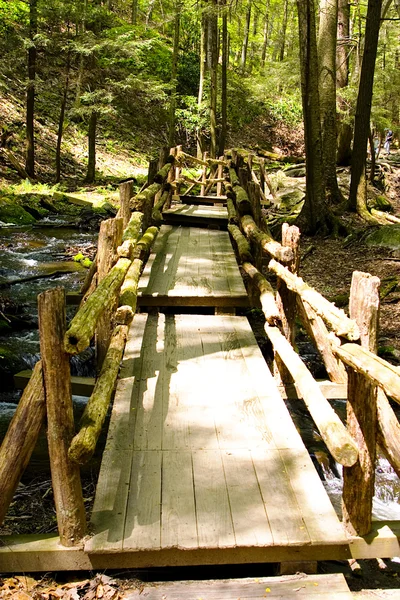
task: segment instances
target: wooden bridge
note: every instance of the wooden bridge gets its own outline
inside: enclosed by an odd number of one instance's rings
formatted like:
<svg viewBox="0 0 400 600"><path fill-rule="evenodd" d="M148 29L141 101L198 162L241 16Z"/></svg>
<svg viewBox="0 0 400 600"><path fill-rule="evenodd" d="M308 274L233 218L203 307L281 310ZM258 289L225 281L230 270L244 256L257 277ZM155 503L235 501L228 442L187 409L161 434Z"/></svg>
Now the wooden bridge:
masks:
<svg viewBox="0 0 400 600"><path fill-rule="evenodd" d="M50 298L61 291L48 291L40 303L42 357L49 430L49 446L60 536L3 537L0 552L0 571L45 571L49 570L290 562L399 556L398 523L371 523L371 475L363 463L365 450L349 419L348 430L341 424L308 371L289 344L293 334L295 309L299 304L331 375L330 397L341 396L346 385L357 426L370 435L357 413L358 389L364 379L361 411L369 417L366 397L382 401L383 389L399 402L400 375L393 367L353 341L360 336L357 324L312 290L294 273L297 262L296 228L286 228L282 245L277 242L254 220L257 209L232 169L225 183L226 195L209 196L204 170L201 180L203 196L196 196L192 206L187 194L179 194L182 164L163 166L160 179L134 198L123 184L117 234L118 252L77 315L65 335ZM339 520L284 403L285 391L295 388L303 398L333 456L345 466L345 520ZM78 433L75 437L60 406L71 397L67 355L86 348L95 331L102 368ZM0 453L1 521L35 442L18 439L27 415L21 414L4 441ZM79 484L79 466L92 455L119 372L88 537ZM274 377L260 350L246 317L235 314L254 303L254 288L250 300L237 261L257 291L266 320L266 331L275 349L275 371L281 374ZM269 265L280 281L276 306L274 292L256 267L247 262L253 251L259 262L264 254L276 258ZM41 419L45 414L42 373L26 388L21 404L42 406ZM373 298L370 275L358 279L352 291L354 309L357 293ZM383 446L397 469L394 445L388 440ZM14 456L24 455L22 465L4 459L12 447ZM221 183L222 158L209 178ZM98 268L111 251L99 246ZM374 426L375 445L377 428L384 430L386 420ZM345 588L330 597L347 598ZM363 316L372 314L363 301ZM110 317L117 324L113 332L109 327ZM343 364L351 365L348 379ZM347 489L358 478L357 489ZM115 312L116 293L121 307ZM101 319L106 322L105 333L100 328ZM282 323L286 336L276 326Z"/></svg>

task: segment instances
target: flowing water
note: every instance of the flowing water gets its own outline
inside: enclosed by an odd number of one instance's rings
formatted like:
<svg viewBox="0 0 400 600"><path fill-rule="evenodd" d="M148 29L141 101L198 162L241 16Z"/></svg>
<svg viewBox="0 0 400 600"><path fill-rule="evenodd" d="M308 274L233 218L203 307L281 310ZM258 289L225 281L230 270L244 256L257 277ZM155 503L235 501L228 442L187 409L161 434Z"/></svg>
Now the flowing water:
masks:
<svg viewBox="0 0 400 600"><path fill-rule="evenodd" d="M61 221L50 221L39 227L0 227L0 282L20 279L31 276L47 274L65 269L65 274L56 278L44 278L18 283L0 290L0 297L19 306L23 306L21 329L10 334L0 334L0 347L9 350L18 357L18 370L32 368L39 357L39 344L37 328L37 295L44 290L57 286L63 286L66 291L78 290L87 270L70 260L65 260L66 247L78 248L84 253L96 240L97 234L64 227ZM339 513L342 488L341 466L335 463L329 455L302 402L298 401L287 401L288 408L301 434L333 504ZM374 500L374 519L400 519L400 481L387 461L379 456L376 469L376 494ZM13 414L20 395L19 391L5 390L1 381L0 396L0 414ZM72 360L72 374L90 375L93 368L92 353L89 349L85 356ZM345 401L335 401L334 407L343 419L345 414ZM302 349L302 355L308 365L314 361L313 356ZM67 317L72 315L75 308L67 310Z"/></svg>

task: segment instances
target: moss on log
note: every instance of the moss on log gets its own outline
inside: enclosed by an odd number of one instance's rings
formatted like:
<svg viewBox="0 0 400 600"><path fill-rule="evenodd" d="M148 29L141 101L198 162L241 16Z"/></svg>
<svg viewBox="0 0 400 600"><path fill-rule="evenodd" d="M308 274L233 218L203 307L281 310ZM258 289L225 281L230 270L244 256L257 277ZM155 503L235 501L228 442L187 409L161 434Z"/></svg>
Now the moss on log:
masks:
<svg viewBox="0 0 400 600"><path fill-rule="evenodd" d="M317 383L306 366L288 341L279 330L266 324L265 329L267 335L271 341L276 352L291 374L310 413L323 439L335 460L346 467L354 465L358 457L358 447L333 409L323 395Z"/></svg>
<svg viewBox="0 0 400 600"><path fill-rule="evenodd" d="M39 436L40 431L44 421L46 411L43 381L42 364L40 360L34 367L31 378L22 395L15 413L10 423L2 444L0 448L0 524L2 523L21 477L29 461Z"/></svg>
<svg viewBox="0 0 400 600"><path fill-rule="evenodd" d="M249 215L246 215L241 218L241 225L247 237L251 240L259 244L265 253L266 253L280 261L287 263L293 260L293 252L291 248L282 246L280 243L275 240L266 232L261 231L257 226L253 218Z"/></svg>
<svg viewBox="0 0 400 600"><path fill-rule="evenodd" d="M115 265L101 282L72 320L69 328L64 337L64 346L66 351L70 354L78 354L88 347L95 331L98 319L107 308L113 304L122 284L128 270L131 264L131 260L124 258L120 258Z"/></svg>
<svg viewBox="0 0 400 600"><path fill-rule="evenodd" d="M129 222L123 234L122 239L122 244L117 249L117 253L119 257L131 258L135 247L139 238L141 228L143 219L143 213L139 212L134 212L131 217Z"/></svg>
<svg viewBox="0 0 400 600"><path fill-rule="evenodd" d="M135 250L135 254L134 258L139 258L142 260L146 260L152 246L159 232L159 228L155 226L150 226L146 231L138 243Z"/></svg>
<svg viewBox="0 0 400 600"><path fill-rule="evenodd" d="M350 340L357 340L360 336L359 328L356 322L348 317L343 311L331 303L315 290L306 284L303 279L290 272L288 269L273 259L269 263L268 268L284 281L289 289L295 292L312 307L317 314L331 327L338 336L345 337Z"/></svg>
<svg viewBox="0 0 400 600"><path fill-rule="evenodd" d="M247 193L244 188L238 185L234 185L233 187L235 195L236 204L237 210L240 216L249 215L253 215L252 204Z"/></svg>
<svg viewBox="0 0 400 600"><path fill-rule="evenodd" d="M252 263L254 260L249 243L246 238L241 232L239 228L233 224L228 224L228 230L236 244L239 257L241 263L248 262Z"/></svg>
<svg viewBox="0 0 400 600"><path fill-rule="evenodd" d="M125 346L128 330L128 325L118 325L114 330L106 356L104 360L102 368L94 389L82 417L79 431L72 440L68 453L69 458L75 463L82 465L88 462L93 454L104 423L112 394L114 390L123 353Z"/></svg>
<svg viewBox="0 0 400 600"><path fill-rule="evenodd" d="M121 290L119 301L121 307L125 305L131 307L132 311L136 313L137 301L137 297L138 283L140 276L142 272L144 261L139 258L134 259L128 271L123 284Z"/></svg>
<svg viewBox="0 0 400 600"><path fill-rule="evenodd" d="M175 159L171 156L169 162L168 162L158 171L154 177L154 183L159 184L163 184L166 180L170 171L171 167L174 163Z"/></svg>
<svg viewBox="0 0 400 600"><path fill-rule="evenodd" d="M235 206L233 201L229 196L227 199L227 205L228 219L229 223L237 225L239 224L239 219L237 215Z"/></svg>
<svg viewBox="0 0 400 600"><path fill-rule="evenodd" d="M156 224L160 223L163 219L161 212L162 209L167 202L169 197L169 190L170 186L168 186L168 190L167 188L163 193L161 197L158 201L154 206L152 213L152 219Z"/></svg>
<svg viewBox="0 0 400 600"><path fill-rule="evenodd" d="M242 266L245 272L250 276L253 283L258 289L260 296L260 300L262 309L267 322L269 325L274 326L280 323L280 316L278 308L275 301L275 297L273 289L269 282L266 279L251 263L244 262Z"/></svg>

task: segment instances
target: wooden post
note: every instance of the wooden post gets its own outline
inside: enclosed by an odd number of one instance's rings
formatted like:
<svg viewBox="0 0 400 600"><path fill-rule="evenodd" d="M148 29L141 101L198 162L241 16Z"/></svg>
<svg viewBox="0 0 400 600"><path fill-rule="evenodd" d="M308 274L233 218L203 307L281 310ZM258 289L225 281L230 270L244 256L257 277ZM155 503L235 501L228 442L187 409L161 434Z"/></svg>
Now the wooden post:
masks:
<svg viewBox="0 0 400 600"><path fill-rule="evenodd" d="M276 302L280 313L283 333L292 346L295 347L295 336L296 298L296 293L289 290L284 282L278 277L277 286ZM292 273L297 273L300 261L300 232L297 226L289 226L286 222L282 226L282 246L291 248L294 257L285 265ZM283 384L292 383L293 379L281 360L275 353L274 368L274 374L279 381L279 375Z"/></svg>
<svg viewBox="0 0 400 600"><path fill-rule="evenodd" d="M169 155L169 151L168 147L162 147L159 154L158 165L157 171L159 171L166 163L167 159Z"/></svg>
<svg viewBox="0 0 400 600"><path fill-rule="evenodd" d="M175 193L175 183L174 185L175 177L175 168L173 164L171 164L170 170L167 179L167 184L169 184L169 192L168 199L164 206L166 210L167 209L170 208L173 194ZM174 157L176 157L177 152L177 148L171 148L169 154Z"/></svg>
<svg viewBox="0 0 400 600"><path fill-rule="evenodd" d="M343 474L343 493L342 504L344 525L351 535L365 535L371 530L372 501L374 492L377 426L377 392L376 387L369 378L356 372L352 369L348 369L348 385L347 424L349 433L357 442L359 449L359 458L355 465L344 469ZM349 311L350 317L357 322L360 330L361 345L371 351L376 353L379 306L379 278L360 272L354 272L351 285Z"/></svg>
<svg viewBox="0 0 400 600"><path fill-rule="evenodd" d="M0 524L2 523L21 477L29 461L37 441L46 413L43 383L42 364L40 360L35 366L28 384L23 393L0 448Z"/></svg>
<svg viewBox="0 0 400 600"><path fill-rule="evenodd" d="M151 159L149 162L148 170L147 183L148 186L152 184L154 182L154 178L159 169L158 168L158 164L159 160L158 158L156 159Z"/></svg>
<svg viewBox="0 0 400 600"><path fill-rule="evenodd" d="M223 164L219 164L218 166L217 173L217 179L219 180L223 179L223 168L224 168ZM220 197L222 194L222 181L218 181L217 184L217 197ZM225 157L221 156L218 160L223 161Z"/></svg>
<svg viewBox="0 0 400 600"><path fill-rule="evenodd" d="M101 223L98 241L98 253L97 286L116 262L118 258L117 253L117 247L121 244L123 232L123 219L109 219ZM96 363L97 371L99 372L106 354L111 337L113 326L112 317L117 305L108 308L100 317L96 329Z"/></svg>
<svg viewBox="0 0 400 600"><path fill-rule="evenodd" d="M130 203L130 199L133 195L133 182L134 181L130 180L119 185L119 194L120 206L119 210L117 214L117 218L123 218L123 229L125 229L130 219L131 214Z"/></svg>
<svg viewBox="0 0 400 600"><path fill-rule="evenodd" d="M248 187L248 196L251 204L251 208L254 220L258 228L263 229L261 228L262 220L259 187L252 182L249 182ZM262 261L263 253L260 244L256 243L252 243L252 251L254 258L255 262L254 263L257 269L260 271L262 270Z"/></svg>
<svg viewBox="0 0 400 600"><path fill-rule="evenodd" d="M207 165L203 165L202 170L202 174L201 185L200 194L201 196L205 196L206 190L207 170ZM206 162L208 157L208 152L204 152L203 157L203 161Z"/></svg>
<svg viewBox="0 0 400 600"><path fill-rule="evenodd" d="M60 539L60 543L65 546L75 546L85 535L86 524L79 467L71 462L68 457L68 449L74 434L74 427L69 358L63 347L63 340L66 328L65 305L65 292L63 288L57 288L43 292L38 297L40 345L43 369L47 414L48 440L52 481Z"/></svg>

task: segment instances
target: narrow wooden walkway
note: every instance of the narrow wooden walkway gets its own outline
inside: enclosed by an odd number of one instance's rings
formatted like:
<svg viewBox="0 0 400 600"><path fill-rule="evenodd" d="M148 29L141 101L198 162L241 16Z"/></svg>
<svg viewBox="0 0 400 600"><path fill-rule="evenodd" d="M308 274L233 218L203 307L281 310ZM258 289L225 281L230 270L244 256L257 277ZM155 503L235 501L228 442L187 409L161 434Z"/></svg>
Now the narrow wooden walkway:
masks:
<svg viewBox="0 0 400 600"><path fill-rule="evenodd" d="M343 557L348 540L292 421L245 317L213 315L143 313L135 316L126 348L97 489L92 521L94 534L84 548L91 555L107 555L107 566L134 567L173 565L272 562ZM165 306L168 300L179 307L186 304L242 306L244 289L227 233L203 229L163 226L153 254L144 273L140 288L142 304Z"/></svg>

